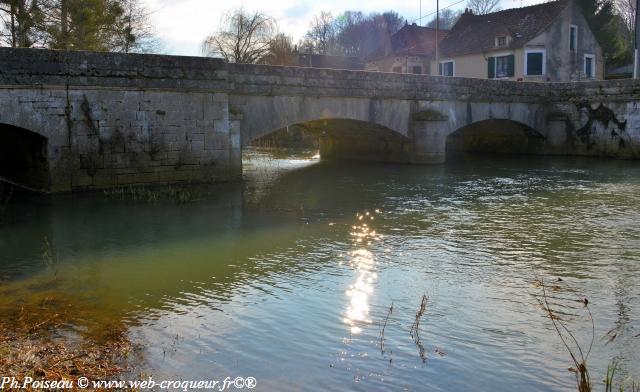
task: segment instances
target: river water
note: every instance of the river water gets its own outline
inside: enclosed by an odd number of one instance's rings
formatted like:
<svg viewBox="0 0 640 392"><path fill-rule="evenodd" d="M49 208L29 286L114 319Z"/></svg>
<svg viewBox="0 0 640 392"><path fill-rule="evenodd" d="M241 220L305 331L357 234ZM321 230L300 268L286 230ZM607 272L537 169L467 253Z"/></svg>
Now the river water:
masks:
<svg viewBox="0 0 640 392"><path fill-rule="evenodd" d="M276 156L254 150L246 155L244 183L213 186L186 203L172 200L139 200L111 195L63 195L8 205L0 225L0 287L5 287L0 305L7 306L43 290L63 297L85 311L68 327L84 333L112 320L125 320L133 340L145 344L141 371L158 379L208 380L255 376L259 390L484 390L489 391L576 390L571 359L539 302L543 280L551 306L586 351L590 345L592 325L582 299L588 298L596 333L587 365L599 391L609 362L619 361L618 380L640 377L640 165L634 162L591 159L530 157L464 157L442 166L412 166L363 163L322 163L310 155ZM427 302L415 335L410 333L424 294ZM43 260L43 248L50 256Z"/></svg>

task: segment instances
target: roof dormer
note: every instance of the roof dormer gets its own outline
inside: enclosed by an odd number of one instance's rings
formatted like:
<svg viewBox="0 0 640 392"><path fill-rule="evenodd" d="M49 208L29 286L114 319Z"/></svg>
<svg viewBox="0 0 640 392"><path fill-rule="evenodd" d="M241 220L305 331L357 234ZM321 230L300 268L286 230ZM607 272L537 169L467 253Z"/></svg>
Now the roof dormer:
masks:
<svg viewBox="0 0 640 392"><path fill-rule="evenodd" d="M497 35L495 38L494 44L496 48L501 48L509 46L510 38L509 36L505 34L506 35Z"/></svg>

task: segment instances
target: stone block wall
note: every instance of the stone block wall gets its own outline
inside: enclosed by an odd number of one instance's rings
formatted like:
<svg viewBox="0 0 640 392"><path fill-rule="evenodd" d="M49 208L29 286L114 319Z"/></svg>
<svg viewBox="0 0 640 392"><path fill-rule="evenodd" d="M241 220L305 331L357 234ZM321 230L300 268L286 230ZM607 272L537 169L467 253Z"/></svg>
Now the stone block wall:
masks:
<svg viewBox="0 0 640 392"><path fill-rule="evenodd" d="M241 172L239 138L237 130L234 137L229 121L226 64L220 60L162 56L135 55L0 49L0 123L19 127L46 137L52 191L62 191L146 184L163 184L181 182L210 182L238 178Z"/></svg>
<svg viewBox="0 0 640 392"><path fill-rule="evenodd" d="M70 133L71 137L68 144L49 152L54 163L51 168L54 184L62 184L62 188L97 188L138 184L161 184L185 181L198 182L208 182L227 179L234 168L229 137L227 106L227 99L224 94L199 92L187 93L171 91L134 91L74 90L69 93L72 110L69 114Z"/></svg>
<svg viewBox="0 0 640 392"><path fill-rule="evenodd" d="M290 125L324 120L347 120L360 122L357 127L338 129L332 135L332 151L349 155L345 148L352 146L378 157L393 156L393 161L403 161L408 150L412 162L442 162L445 157L446 138L458 129L484 120L503 119L521 123L539 132L553 145L553 153L640 158L640 82L629 80L566 83L531 83L323 69L234 64L208 58L0 48L0 132L5 125L42 135L47 140L46 157L51 175L50 189L56 191L189 181L205 182L238 178L241 174L241 145L254 138ZM375 136L381 143L360 142L369 136L353 134L355 128L370 129L372 125L398 138L398 147L388 147L388 134Z"/></svg>
<svg viewBox="0 0 640 392"><path fill-rule="evenodd" d="M446 136L465 126L489 119L507 119L530 127L546 137L544 154L605 156L640 159L640 80L630 80L548 83L484 80L480 79L436 77L418 75L257 65L229 64L232 100L238 101L239 96L249 103L259 97L267 98L272 97L274 102L286 100L296 103L294 111L282 109L283 117L296 118L295 113L320 113L319 118L326 112L330 114L337 113L344 118L368 121L387 126L393 131L413 137L414 154L425 155L416 161L444 161ZM262 124L281 124L260 114L266 106L242 104L249 109L244 121L252 126L243 131L243 135L263 135L266 131L260 129ZM412 131L407 133L407 117L413 116L425 108L434 109L445 117L447 121L412 122ZM365 115L354 112L348 114L347 103L354 99L361 99L371 104L382 103L382 115L373 110L364 110ZM404 116L402 101L418 109ZM403 112L404 121L389 117ZM301 96L308 104L301 105ZM336 106L345 110L335 110ZM278 127L270 125L269 129Z"/></svg>
<svg viewBox="0 0 640 392"><path fill-rule="evenodd" d="M519 102L539 102L542 96L545 96L549 85L545 83L528 83L405 74L324 69L242 64L228 64L229 76L231 82L231 94L238 95L295 96L306 96L339 97L441 101L512 102L516 97Z"/></svg>

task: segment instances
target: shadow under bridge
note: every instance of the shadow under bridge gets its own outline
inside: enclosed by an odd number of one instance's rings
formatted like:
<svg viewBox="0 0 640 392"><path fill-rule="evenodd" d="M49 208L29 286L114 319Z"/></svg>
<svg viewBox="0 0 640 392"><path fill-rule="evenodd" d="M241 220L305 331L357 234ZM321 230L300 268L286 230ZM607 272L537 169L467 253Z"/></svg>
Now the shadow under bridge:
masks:
<svg viewBox="0 0 640 392"><path fill-rule="evenodd" d="M306 141L306 148L310 144L319 148L321 159L326 160L355 160L400 163L410 163L412 154L412 143L408 137L385 126L365 121L336 118L327 118L297 123L274 131L251 141L252 145L259 146L288 147L287 143L282 141ZM294 145L295 148L301 145Z"/></svg>

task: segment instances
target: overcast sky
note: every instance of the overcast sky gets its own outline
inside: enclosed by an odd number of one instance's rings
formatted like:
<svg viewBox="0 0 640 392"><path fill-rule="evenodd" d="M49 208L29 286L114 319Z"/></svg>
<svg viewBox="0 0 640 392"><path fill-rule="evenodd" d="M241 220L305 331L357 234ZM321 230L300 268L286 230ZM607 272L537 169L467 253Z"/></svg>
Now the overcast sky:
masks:
<svg viewBox="0 0 640 392"><path fill-rule="evenodd" d="M335 16L347 10L357 10L367 13L394 10L411 22L419 17L420 0L391 1L387 0L325 0L321 1L301 0L246 0L242 2L217 0L143 0L153 13L152 18L158 34L164 44L163 52L178 55L189 55L200 56L200 44L206 36L217 30L225 10L242 5L248 10L260 10L277 19L279 30L293 37L295 43L303 36L307 29L311 18L322 10L329 11ZM502 9L537 3L541 0L501 0ZM422 0L423 15L435 12L436 4L435 0ZM445 7L461 0L440 0L440 6ZM464 0L451 9L463 9L467 1ZM424 18L425 22L433 17Z"/></svg>

